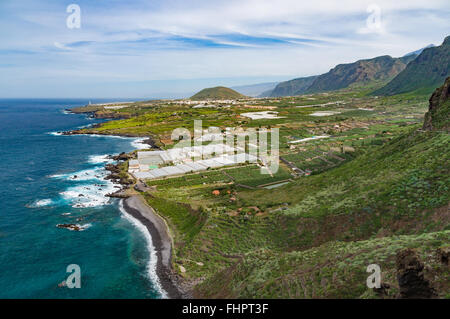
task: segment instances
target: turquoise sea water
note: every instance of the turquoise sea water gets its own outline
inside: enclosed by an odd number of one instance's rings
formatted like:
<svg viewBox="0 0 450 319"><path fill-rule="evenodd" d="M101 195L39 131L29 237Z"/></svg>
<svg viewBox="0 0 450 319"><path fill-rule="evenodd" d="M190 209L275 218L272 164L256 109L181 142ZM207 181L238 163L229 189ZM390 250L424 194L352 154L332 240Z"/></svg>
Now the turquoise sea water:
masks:
<svg viewBox="0 0 450 319"><path fill-rule="evenodd" d="M115 190L114 185L104 180L105 155L129 151L139 146L134 139L93 136L59 136L51 132L67 130L99 122L82 115L65 114L64 108L86 104L87 100L0 100L0 269L0 298L158 298L162 296L153 272L150 239L137 223L121 210L118 199L109 199L103 195ZM65 272L69 264L78 264L81 269L81 289L57 286L71 274ZM84 231L74 231L55 227L63 223L74 223L83 227Z"/></svg>

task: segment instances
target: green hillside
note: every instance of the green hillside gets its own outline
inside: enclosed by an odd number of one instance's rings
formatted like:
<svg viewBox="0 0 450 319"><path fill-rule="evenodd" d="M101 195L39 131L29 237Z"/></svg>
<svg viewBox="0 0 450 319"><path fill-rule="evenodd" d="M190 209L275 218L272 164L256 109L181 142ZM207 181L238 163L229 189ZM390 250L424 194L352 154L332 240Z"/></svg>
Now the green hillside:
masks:
<svg viewBox="0 0 450 319"><path fill-rule="evenodd" d="M217 100L238 99L244 98L247 97L237 92L236 91L226 87L218 86L219 87L207 88L202 90L194 95L189 99L194 100Z"/></svg>
<svg viewBox="0 0 450 319"><path fill-rule="evenodd" d="M419 256L426 256L418 259L423 263L434 270L430 273L435 276L432 281L433 285L440 288L440 297L449 297L441 292L449 288L450 271L445 263L440 262L439 247L447 246L450 240L450 230L417 235L386 237L354 242L333 241L307 250L286 252L282 253L265 249L250 253L232 267L226 269L197 287L197 296L209 298L329 298L396 298L399 294L399 288L396 283L398 270L396 263L398 252L402 252L406 249L417 249ZM367 275L366 266L374 263L378 264L383 272L383 285L390 287L379 293L367 289L366 282Z"/></svg>
<svg viewBox="0 0 450 319"><path fill-rule="evenodd" d="M274 205L285 202L295 205L276 216L273 222L281 231L269 234L268 244L262 245L260 250L246 253L231 266L209 278L197 287L197 295L201 297L230 298L398 298L401 291L397 278L405 249L411 249L417 259L427 270L422 273L432 288L428 292L433 291L439 297L449 297L450 273L445 257L450 247L449 212L448 208L450 176L449 172L450 138L446 132L419 131L415 129L409 133L399 137L380 149L368 153L334 170L282 188L251 195L252 205ZM365 284L367 265L377 263L383 270L383 282L388 288L381 292L368 290ZM443 91L448 92L450 80L434 96L441 98L441 104L435 106L436 113L446 116L430 120L449 125L448 107L441 110L450 101L448 95L442 95ZM413 286L415 293L421 293ZM444 258L440 255L444 250Z"/></svg>
<svg viewBox="0 0 450 319"><path fill-rule="evenodd" d="M446 77L450 75L450 36L446 37L446 38L441 46L427 48L400 73L390 82L385 86L380 89L373 92L372 95L392 95L419 90L423 93L430 93L445 80Z"/></svg>
<svg viewBox="0 0 450 319"><path fill-rule="evenodd" d="M389 56L382 56L371 59L361 60L348 64L339 64L328 72L317 77L311 85L306 91L306 93L312 93L330 91L345 88L355 83L368 83L372 81L381 81L386 80L395 76L399 73L406 67L407 63L415 58L415 54L410 56L399 58L393 58Z"/></svg>

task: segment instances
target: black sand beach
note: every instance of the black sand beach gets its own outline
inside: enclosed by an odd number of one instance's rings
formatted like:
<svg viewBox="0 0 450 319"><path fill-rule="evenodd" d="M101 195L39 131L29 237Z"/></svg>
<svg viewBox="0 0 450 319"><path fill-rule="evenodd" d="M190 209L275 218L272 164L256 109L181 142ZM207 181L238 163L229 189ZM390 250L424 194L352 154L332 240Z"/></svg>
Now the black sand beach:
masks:
<svg viewBox="0 0 450 319"><path fill-rule="evenodd" d="M138 195L135 195L123 200L123 206L127 213L128 213L141 222L148 230L152 238L153 245L156 251L157 259L156 272L162 287L167 293L169 298L176 299L183 298L183 293L177 283L177 279L175 275L172 271L171 264L172 242L167 230L167 227L162 218L155 214L152 208L145 204Z"/></svg>

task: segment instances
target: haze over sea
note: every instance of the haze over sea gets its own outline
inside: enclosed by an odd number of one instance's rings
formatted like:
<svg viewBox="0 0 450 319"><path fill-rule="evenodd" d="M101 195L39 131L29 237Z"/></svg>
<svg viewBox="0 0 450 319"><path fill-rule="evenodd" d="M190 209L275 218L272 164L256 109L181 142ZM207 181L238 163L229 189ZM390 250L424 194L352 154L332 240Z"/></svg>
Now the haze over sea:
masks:
<svg viewBox="0 0 450 319"><path fill-rule="evenodd" d="M0 148L2 158L0 162L0 285L0 298L161 298L161 294L154 271L155 257L151 258L152 247L149 236L136 221L124 213L117 199L110 199L103 195L116 190L115 185L103 179L107 174L103 168L107 160L106 155L130 151L141 146L139 140L127 138L92 136L58 136L53 132L69 130L99 122L84 115L67 114L66 108L87 104L87 100L9 100L0 100ZM81 268L81 289L57 286L71 274L65 272L69 264L78 264ZM56 227L56 224L77 224L83 228L81 232Z"/></svg>

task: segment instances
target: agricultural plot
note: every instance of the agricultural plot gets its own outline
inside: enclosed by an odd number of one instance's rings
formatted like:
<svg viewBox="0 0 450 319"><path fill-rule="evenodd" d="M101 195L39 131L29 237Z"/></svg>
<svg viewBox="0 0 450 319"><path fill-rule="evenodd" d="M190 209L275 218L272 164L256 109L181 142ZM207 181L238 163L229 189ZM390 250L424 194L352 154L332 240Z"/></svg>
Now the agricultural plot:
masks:
<svg viewBox="0 0 450 319"><path fill-rule="evenodd" d="M291 174L287 170L280 166L277 172L272 175L268 174L262 174L259 166L253 165L255 166L250 166L231 169L225 170L226 174L232 177L236 184L240 184L252 187L255 187L267 184L274 183L281 181L286 180L291 178Z"/></svg>
<svg viewBox="0 0 450 319"><path fill-rule="evenodd" d="M324 152L320 150L315 149L305 151L293 154L284 155L283 159L291 163L298 168L304 171L307 170L317 173L319 173L331 168L339 165L353 158L350 154L346 153L332 153Z"/></svg>
<svg viewBox="0 0 450 319"><path fill-rule="evenodd" d="M224 183L231 182L231 179L225 175L220 171L212 171L210 172L204 172L196 174L192 174L174 178L168 178L157 180L150 180L145 183L149 186L155 186L167 188L172 187L185 187L199 185L207 184Z"/></svg>

